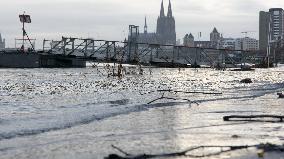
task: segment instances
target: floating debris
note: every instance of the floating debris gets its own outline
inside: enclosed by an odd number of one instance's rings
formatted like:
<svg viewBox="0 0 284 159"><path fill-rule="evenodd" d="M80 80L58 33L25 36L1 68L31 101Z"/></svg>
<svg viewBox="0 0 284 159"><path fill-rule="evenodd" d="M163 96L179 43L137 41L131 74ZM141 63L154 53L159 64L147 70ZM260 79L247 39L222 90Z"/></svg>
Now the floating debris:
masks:
<svg viewBox="0 0 284 159"><path fill-rule="evenodd" d="M248 78L242 80L239 82L244 83L253 83L252 79Z"/></svg>
<svg viewBox="0 0 284 159"><path fill-rule="evenodd" d="M216 156L220 155L223 153L231 152L233 151L251 148L255 148L260 151L261 151L261 153L257 153L258 156L263 156L265 152L283 152L284 150L284 146L282 145L276 145L268 143L265 144L254 145L234 146L201 146L190 148L184 151L171 153L157 154L154 155L148 154L134 155L130 154L116 146L112 145L112 148L116 149L116 150L125 155L125 156L126 157L115 154L111 154L107 157L104 158L107 159L142 159L157 158L176 157L183 157L200 158ZM199 155L188 154L193 151L205 149L207 148L220 148L220 151L215 153L211 153Z"/></svg>
<svg viewBox="0 0 284 159"><path fill-rule="evenodd" d="M283 121L284 116L274 115L234 115L230 116L224 116L223 119L225 121L231 121L229 120L234 119L238 121L242 120L243 121L256 121L251 119L267 118L273 118L280 119L280 122L284 122ZM267 120L266 122L268 122ZM275 122L274 120L273 122Z"/></svg>
<svg viewBox="0 0 284 159"><path fill-rule="evenodd" d="M280 97L278 98L284 98L284 94L282 93L278 93L276 94Z"/></svg>

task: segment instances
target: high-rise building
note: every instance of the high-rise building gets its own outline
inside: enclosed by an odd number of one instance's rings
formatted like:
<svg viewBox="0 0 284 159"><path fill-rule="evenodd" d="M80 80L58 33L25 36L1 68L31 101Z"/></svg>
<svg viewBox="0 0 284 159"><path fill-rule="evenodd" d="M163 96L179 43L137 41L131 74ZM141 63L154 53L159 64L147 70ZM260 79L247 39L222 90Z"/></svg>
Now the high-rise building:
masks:
<svg viewBox="0 0 284 159"><path fill-rule="evenodd" d="M261 11L260 10L259 17L259 47L260 51L264 52L268 50L267 49L269 45L269 42L272 46L272 43L281 39L284 39L284 12L282 8L273 8L269 9L269 12Z"/></svg>
<svg viewBox="0 0 284 159"><path fill-rule="evenodd" d="M269 9L269 11L271 18L270 26L271 30L271 40L277 40L283 38L284 32L284 12L282 8L273 8Z"/></svg>
<svg viewBox="0 0 284 159"><path fill-rule="evenodd" d="M283 41L284 39L284 12L282 8L270 8L269 11L271 19L270 24L270 53L272 56L272 51L275 59L275 62L282 62L283 64L284 60L283 57L284 57L282 48L281 47L281 41Z"/></svg>
<svg viewBox="0 0 284 159"><path fill-rule="evenodd" d="M261 11L260 10L259 17L259 50L263 52L266 52L267 50L269 38L269 33L270 31L269 32L270 25L269 27L270 21L270 14L269 12Z"/></svg>
<svg viewBox="0 0 284 159"><path fill-rule="evenodd" d="M5 48L5 39L2 39L1 32L0 34L0 50Z"/></svg>

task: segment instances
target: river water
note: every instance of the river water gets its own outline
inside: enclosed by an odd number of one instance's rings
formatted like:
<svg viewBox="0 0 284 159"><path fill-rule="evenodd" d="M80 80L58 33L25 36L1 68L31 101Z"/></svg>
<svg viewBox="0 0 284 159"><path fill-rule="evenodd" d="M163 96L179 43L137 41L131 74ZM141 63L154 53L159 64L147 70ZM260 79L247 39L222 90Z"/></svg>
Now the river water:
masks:
<svg viewBox="0 0 284 159"><path fill-rule="evenodd" d="M129 67L125 68L129 73L120 79L116 77L107 77L107 70L103 67L97 68L71 69L0 69L0 158L60 158L65 159L88 158L103 158L112 153L123 155L110 145L114 145L131 154L155 154L181 151L198 145L247 145L263 143L284 144L284 123L233 121L235 122L223 122L223 115L259 115L263 114L284 115L284 99L278 99L276 93L284 91L284 66L275 68L267 69L259 69L247 72L221 71L209 69L184 69L144 68L144 75L135 74L137 68ZM240 158L249 156L253 158L255 153L225 153L214 158ZM240 83L240 79L251 78L254 83L248 84ZM182 91L177 93L164 91L165 90ZM158 98L162 99L151 102ZM201 154L208 150L204 150Z"/></svg>

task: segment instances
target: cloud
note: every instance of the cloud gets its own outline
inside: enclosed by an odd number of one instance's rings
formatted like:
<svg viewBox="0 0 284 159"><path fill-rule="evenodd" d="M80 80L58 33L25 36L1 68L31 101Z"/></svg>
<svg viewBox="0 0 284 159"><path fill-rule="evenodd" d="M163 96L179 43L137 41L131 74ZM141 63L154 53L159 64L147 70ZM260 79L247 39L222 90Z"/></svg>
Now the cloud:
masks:
<svg viewBox="0 0 284 159"><path fill-rule="evenodd" d="M154 32L156 28L156 20L159 14L161 0L69 0L12 0L6 1L2 0L0 8L0 19L1 21L0 30L3 36L7 38L9 47L14 46L14 38L21 36L21 26L17 15L25 11L32 16L32 24L27 24L27 30L31 35L37 39L38 46L40 46L44 38L53 39L59 39L62 35L69 36L83 37L92 36L95 38L115 40L123 40L127 34L128 26L130 24L140 25L142 30L144 21L144 17L147 16L149 30ZM260 10L267 10L272 7L284 7L284 1L280 0L189 0L172 0L173 11L176 19L177 36L181 38L187 33L191 32L196 35L199 32L203 32L203 40L209 39L209 34L212 30L215 25L220 32L227 36L237 37L242 36L240 32L248 30L253 30L258 31L258 14ZM165 8L167 8L167 0L164 0ZM257 37L257 33L251 36Z"/></svg>

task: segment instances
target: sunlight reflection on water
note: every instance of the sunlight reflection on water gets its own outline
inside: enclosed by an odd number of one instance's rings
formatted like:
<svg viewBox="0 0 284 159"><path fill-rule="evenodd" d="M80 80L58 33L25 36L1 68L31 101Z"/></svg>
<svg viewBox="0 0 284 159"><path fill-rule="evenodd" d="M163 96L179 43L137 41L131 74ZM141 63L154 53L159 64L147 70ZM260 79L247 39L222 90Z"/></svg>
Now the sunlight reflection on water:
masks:
<svg viewBox="0 0 284 159"><path fill-rule="evenodd" d="M266 141L279 143L283 137L283 125L265 123L243 124L243 122L228 126L222 120L223 115L241 114L266 113L283 114L282 108L283 100L277 99L274 93L284 90L284 68L260 69L250 72L219 71L208 69L165 69L161 68L152 70L152 76L145 67L144 75L127 75L121 79L102 75L92 68L85 69L0 69L0 149L9 147L13 147L24 158L28 158L29 154L35 158L41 158L41 151L45 149L43 154L52 154L51 150L58 145L58 158L70 158L73 154L60 156L66 152L74 151L74 156L90 157L84 152L89 151L90 155L102 157L111 152L108 147L112 144L117 143L121 145L126 144L123 148L133 153L146 152L154 153L185 149L191 146L217 144L253 144ZM223 93L220 95L204 94L176 93L166 92L164 96L178 99L174 100L164 99L149 105L145 104L163 95L156 90L167 90L169 89L179 91L198 91ZM245 78L252 78L253 84L244 84L239 81ZM186 99L199 102L200 105L193 104L189 105L186 101L180 99ZM35 148L27 153L23 145ZM232 139L233 134L237 134L242 137L238 139ZM6 158L13 157L13 153L8 151ZM30 138L36 138L36 140L29 141Z"/></svg>

